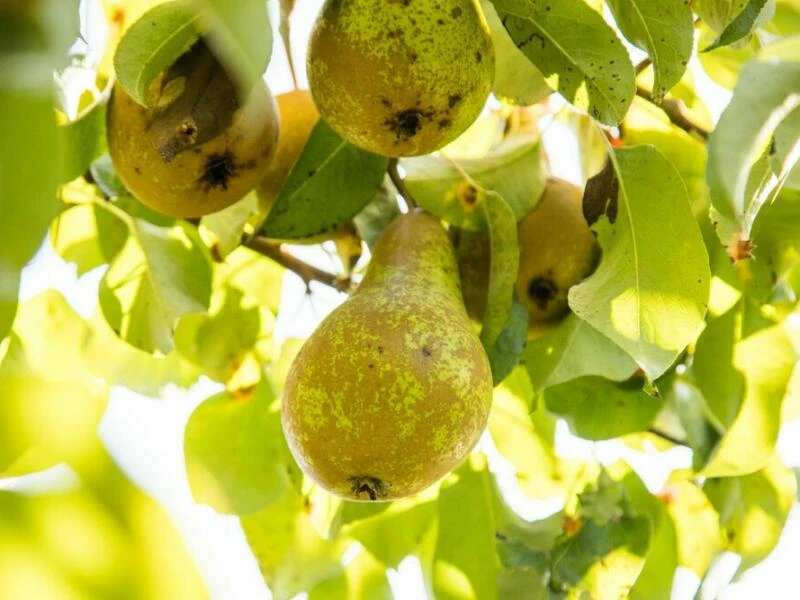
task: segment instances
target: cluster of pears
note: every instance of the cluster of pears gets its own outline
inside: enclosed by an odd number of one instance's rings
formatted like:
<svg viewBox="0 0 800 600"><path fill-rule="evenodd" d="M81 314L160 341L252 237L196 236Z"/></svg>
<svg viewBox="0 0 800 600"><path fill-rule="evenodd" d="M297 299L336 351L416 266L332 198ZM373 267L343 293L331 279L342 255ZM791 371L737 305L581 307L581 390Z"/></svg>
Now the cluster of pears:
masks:
<svg viewBox="0 0 800 600"><path fill-rule="evenodd" d="M479 115L489 95L494 79L494 49L488 27L477 0L326 0L312 31L307 58L309 84L318 109L331 128L350 143L378 154L395 157L425 154L440 148L460 135Z"/></svg>
<svg viewBox="0 0 800 600"><path fill-rule="evenodd" d="M301 348L290 369L285 383L282 413L283 428L291 451L303 470L328 491L351 500L362 501L389 500L404 497L425 489L456 467L475 445L485 427L491 402L493 385L488 360L464 307L455 255L450 239L438 220L426 213L413 211L395 218L377 241L370 264L358 289L318 327Z"/></svg>
<svg viewBox="0 0 800 600"><path fill-rule="evenodd" d="M117 174L129 191L142 202L157 211L177 217L197 217L223 209L242 198L262 180L278 145L279 119L275 103L266 85L259 80L244 98L236 85L202 38L153 81L148 92L148 106L139 105L119 84L113 90L107 113L107 137L109 152Z"/></svg>
<svg viewBox="0 0 800 600"><path fill-rule="evenodd" d="M534 209L518 223L518 239L520 250L519 268L515 286L516 296L529 312L528 338L533 339L539 337L557 325L569 312L567 297L569 288L579 283L594 271L600 258L600 247L583 214L581 188L559 179L551 178ZM470 317L480 322L485 311L490 262L490 244L486 232L458 231L455 241L464 294L464 300Z"/></svg>

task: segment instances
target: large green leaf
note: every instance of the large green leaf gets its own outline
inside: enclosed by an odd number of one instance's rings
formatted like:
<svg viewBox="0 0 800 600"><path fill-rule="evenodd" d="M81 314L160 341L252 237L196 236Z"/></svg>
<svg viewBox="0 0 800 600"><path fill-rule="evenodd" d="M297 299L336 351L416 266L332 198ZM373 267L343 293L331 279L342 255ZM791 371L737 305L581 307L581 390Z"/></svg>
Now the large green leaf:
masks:
<svg viewBox="0 0 800 600"><path fill-rule="evenodd" d="M715 30L720 32L732 22L736 16L744 9L749 0L695 0L692 4L692 8L702 20L707 23Z"/></svg>
<svg viewBox="0 0 800 600"><path fill-rule="evenodd" d="M495 193L487 193L482 206L489 232L490 252L490 264L487 297L481 332L481 341L489 356L494 383L501 382L518 361L522 351L527 330L527 312L524 307L513 301L514 289L519 263L519 250L516 221L512 210L503 197Z"/></svg>
<svg viewBox="0 0 800 600"><path fill-rule="evenodd" d="M791 153L797 151L795 148L798 143L800 127L800 108L797 108L788 115L784 120L776 129L774 135L774 154L772 158L773 169L779 175L784 165L789 165L791 160ZM786 178L785 186L794 189L800 189L800 165L795 164Z"/></svg>
<svg viewBox="0 0 800 600"><path fill-rule="evenodd" d="M565 495L571 484L570 477L555 453L555 420L545 412L543 406L535 410L531 409L534 393L525 371L520 366L499 386L494 391L492 409L490 415L488 429L498 450L516 469L516 480L525 494L534 498L551 498Z"/></svg>
<svg viewBox="0 0 800 600"><path fill-rule="evenodd" d="M758 28L771 19L775 13L775 0L749 0L745 6L741 11L725 28L711 46L710 46L703 51L708 51L713 50L719 47L730 45L740 41L750 35Z"/></svg>
<svg viewBox="0 0 800 600"><path fill-rule="evenodd" d="M596 375L615 381L621 381L630 377L638 368L632 358L607 337L571 312L556 329L547 335L528 342L523 360L535 388L540 389L589 375Z"/></svg>
<svg viewBox="0 0 800 600"><path fill-rule="evenodd" d="M209 505L221 514L247 515L262 510L277 500L292 486L299 487L301 476L290 455L281 429L280 414L270 382L264 378L255 389L231 393L225 392L207 399L194 410L186 426L184 449L188 478L195 500Z"/></svg>
<svg viewBox="0 0 800 600"><path fill-rule="evenodd" d="M624 598L635 581L643 567L649 544L650 528L648 520L643 517L626 516L616 521L602 525L593 520L586 521L574 537L564 536L552 551L553 559L550 588L563 593L565 598L576 600L586 597L593 598Z"/></svg>
<svg viewBox="0 0 800 600"><path fill-rule="evenodd" d="M242 519L242 526L265 581L276 600L288 600L322 582L338 576L342 571L340 560L348 544L346 540L327 541L320 536L308 516L307 499L290 489L281 499L263 511Z"/></svg>
<svg viewBox="0 0 800 600"><path fill-rule="evenodd" d="M104 98L89 108L75 120L58 126L59 182L64 183L72 180L86 172L91 163L106 152L106 99Z"/></svg>
<svg viewBox="0 0 800 600"><path fill-rule="evenodd" d="M50 229L50 241L55 251L66 261L76 264L78 275L82 275L97 267L111 262L121 249L128 235L128 230L124 223L102 208L92 203L77 205L65 211L54 220Z"/></svg>
<svg viewBox="0 0 800 600"><path fill-rule="evenodd" d="M663 406L663 402L647 394L642 388L643 381L637 377L623 383L615 383L597 376L587 376L549 387L544 390L544 397L548 410L565 418L577 435L584 438L596 440L609 439L646 429Z"/></svg>
<svg viewBox="0 0 800 600"><path fill-rule="evenodd" d="M488 23L495 49L495 75L493 91L498 97L518 105L532 105L548 96L553 92L542 74L534 65L519 49L511 38L501 22L496 10L490 0L481 0L481 7Z"/></svg>
<svg viewBox="0 0 800 600"><path fill-rule="evenodd" d="M319 121L288 176L262 228L262 233L267 237L283 239L298 239L323 233L351 219L373 200L383 180L388 163L388 159L360 149L342 140L324 121Z"/></svg>
<svg viewBox="0 0 800 600"><path fill-rule="evenodd" d="M115 53L114 62L115 72L119 83L129 96L142 105L148 105L148 91L153 80L165 69L172 64L192 46L202 32L202 20L207 17L202 11L198 0L174 0L156 6L144 14L127 31L120 41Z"/></svg>
<svg viewBox="0 0 800 600"><path fill-rule="evenodd" d="M308 600L339 600L344 598L356 600L393 600L394 597L386 573L385 566L368 553L362 551L353 559L344 566L344 571L338 576L323 582L310 590L308 594Z"/></svg>
<svg viewBox="0 0 800 600"><path fill-rule="evenodd" d="M159 227L141 219L124 219L129 226L130 236L102 279L100 290L100 303L106 319L117 334L132 345L150 352L158 350L167 355L173 346L173 334L179 318L188 313L203 312L207 309L211 290L211 266L209 258L194 230L184 223L171 227Z"/></svg>
<svg viewBox="0 0 800 600"><path fill-rule="evenodd" d="M261 0L240 0L233 2L226 0L196 0L200 6L207 7L211 18L205 27L208 31L209 41L220 56L230 72L236 75L244 89L249 89L260 79L267 69L272 51L273 36L266 3Z"/></svg>
<svg viewBox="0 0 800 600"><path fill-rule="evenodd" d="M516 45L544 76L549 85L576 106L587 111L596 119L608 125L616 125L624 117L635 93L633 69L627 51L603 17L580 0L562 0L558 2L547 0L492 0L501 20Z"/></svg>
<svg viewBox="0 0 800 600"><path fill-rule="evenodd" d="M799 358L790 338L780 325L761 330L737 343L733 355L733 366L745 375L745 391L739 409L702 473L709 477L728 477L752 473L766 466L773 454L781 422L781 408L788 384Z"/></svg>
<svg viewBox="0 0 800 600"><path fill-rule="evenodd" d="M618 207L614 225L603 218L595 225L603 251L603 259L596 272L586 280L569 290L569 304L576 314L609 338L634 358L652 380L666 371L686 345L695 339L703 324L710 283L708 258L700 231L692 214L685 187L678 172L653 146L638 146L614 150L611 156L619 184L617 197L608 199ZM652 201L656 189L658 201Z"/></svg>
<svg viewBox="0 0 800 600"><path fill-rule="evenodd" d="M755 193L748 194L748 182L753 165L762 153L781 122L800 106L800 61L777 60L766 54L765 59L748 64L742 71L731 102L723 113L709 143L708 184L712 192L712 203L717 212L736 226L744 239L748 239L757 213L772 191L772 182L756 188ZM788 164L782 165L780 171L788 173L797 157L795 152L789 153ZM800 55L800 41L788 46ZM726 244L731 239L722 239Z"/></svg>
<svg viewBox="0 0 800 600"><path fill-rule="evenodd" d="M388 568L396 568L405 557L418 551L428 533L437 523L436 489L412 498L397 501L379 508L372 504L344 503L341 511L344 524L341 531L346 535L358 541L375 557Z"/></svg>
<svg viewBox="0 0 800 600"><path fill-rule="evenodd" d="M491 600L497 597L497 578L499 570L499 561L494 547L495 527L492 510L492 492L490 478L483 455L474 454L442 483L438 504L439 527L433 561L432 585L436 599Z"/></svg>
<svg viewBox="0 0 800 600"><path fill-rule="evenodd" d="M728 549L743 557L739 570L748 569L761 561L770 553L777 543L789 513L796 501L796 481L793 471L784 465L776 455L763 470L741 477L711 479L706 482L704 490L719 514Z"/></svg>
<svg viewBox="0 0 800 600"><path fill-rule="evenodd" d="M677 534L678 550L678 565L691 569L699 578L704 575L717 555L722 551L722 540L718 514L702 490L690 481L676 480L668 482L660 496L664 502Z"/></svg>
<svg viewBox="0 0 800 600"><path fill-rule="evenodd" d="M403 159L402 166L407 171L406 185L421 206L446 221L461 228L474 229L487 229L486 212L480 209L490 192L498 194L509 204L518 222L536 206L544 190L546 182L546 171L541 143L527 135L519 134L508 137L485 157L466 159L454 159L437 155Z"/></svg>
<svg viewBox="0 0 800 600"><path fill-rule="evenodd" d="M682 0L663 0L656 2L645 0L608 0L608 4L623 35L636 46L648 53L652 60L655 73L653 96L656 102L660 101L669 90L681 79L692 53L693 37L692 13L688 4Z"/></svg>

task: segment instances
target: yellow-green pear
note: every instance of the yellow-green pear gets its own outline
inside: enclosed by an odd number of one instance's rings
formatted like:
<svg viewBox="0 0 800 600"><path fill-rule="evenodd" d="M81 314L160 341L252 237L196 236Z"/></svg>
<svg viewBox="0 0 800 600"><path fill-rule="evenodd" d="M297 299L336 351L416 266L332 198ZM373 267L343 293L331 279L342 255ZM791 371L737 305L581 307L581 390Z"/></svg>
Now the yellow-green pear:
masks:
<svg viewBox="0 0 800 600"><path fill-rule="evenodd" d="M518 241L520 249L520 258L515 290L518 298L527 309L529 318L528 339L540 337L553 329L568 314L567 294L569 289L590 275L596 267L600 254L600 248L582 213L582 189L559 179L551 178L546 185L545 191L535 207L518 225ZM455 233L454 237L465 305L471 318L480 323L484 315L487 298L491 253L488 232L461 230Z"/></svg>
<svg viewBox="0 0 800 600"><path fill-rule="evenodd" d="M115 85L108 107L106 124L109 153L119 178L137 199L157 211L177 217L197 217L221 210L239 200L261 181L278 144L279 119L274 100L265 84L259 80L245 98L240 98L236 86L204 41L200 40L152 82L149 92L150 107L141 106L119 85Z"/></svg>
<svg viewBox="0 0 800 600"><path fill-rule="evenodd" d="M454 251L446 232L435 218L419 211L400 215L379 238L366 274L357 291L324 321L301 348L286 378L282 412L283 428L292 453L305 472L323 488L346 499L358 501L390 500L409 496L432 485L458 465L477 442L487 422L493 387L488 359L464 309Z"/></svg>
<svg viewBox="0 0 800 600"><path fill-rule="evenodd" d="M378 154L397 157L430 153L450 142L467 129L480 113L491 90L494 76L494 48L485 19L476 0L326 0L311 34L307 59L309 83L316 106L324 119L338 134L351 143Z"/></svg>
<svg viewBox="0 0 800 600"><path fill-rule="evenodd" d="M530 324L547 324L559 321L568 313L567 295L569 288L585 279L594 271L600 256L600 249L594 234L585 220L582 209L582 189L560 179L550 179L538 204L518 225L518 235L520 246L520 256L518 276L515 286L517 295L528 311Z"/></svg>

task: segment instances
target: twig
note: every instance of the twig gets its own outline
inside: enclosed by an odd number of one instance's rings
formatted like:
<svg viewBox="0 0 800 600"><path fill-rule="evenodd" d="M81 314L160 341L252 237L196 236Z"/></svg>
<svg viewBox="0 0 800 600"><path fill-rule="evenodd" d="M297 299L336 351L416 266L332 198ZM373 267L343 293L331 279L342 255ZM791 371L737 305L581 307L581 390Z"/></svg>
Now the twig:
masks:
<svg viewBox="0 0 800 600"><path fill-rule="evenodd" d="M637 77L646 69L653 63L650 57L646 57L640 62L635 66L635 74Z"/></svg>
<svg viewBox="0 0 800 600"><path fill-rule="evenodd" d="M710 134L708 130L692 121L682 101L673 99L664 99L660 104L656 104L650 91L640 86L637 86L636 94L640 97L657 106L662 109L672 123L688 133L695 133L705 140L709 138Z"/></svg>
<svg viewBox="0 0 800 600"><path fill-rule="evenodd" d="M395 157L389 160L387 171L392 182L408 206L410 211L418 207L415 200L408 190L403 180L400 176L398 170L398 161Z"/></svg>
<svg viewBox="0 0 800 600"><path fill-rule="evenodd" d="M351 285L351 280L318 268L303 261L285 250L282 244L270 241L262 237L255 237L243 242L245 246L269 258L298 275L308 285L313 281L324 284L340 292L347 292Z"/></svg>
<svg viewBox="0 0 800 600"><path fill-rule="evenodd" d="M668 434L654 427L649 427L646 431L651 434L656 436L675 445L682 446L688 446L688 442L686 440L682 440Z"/></svg>

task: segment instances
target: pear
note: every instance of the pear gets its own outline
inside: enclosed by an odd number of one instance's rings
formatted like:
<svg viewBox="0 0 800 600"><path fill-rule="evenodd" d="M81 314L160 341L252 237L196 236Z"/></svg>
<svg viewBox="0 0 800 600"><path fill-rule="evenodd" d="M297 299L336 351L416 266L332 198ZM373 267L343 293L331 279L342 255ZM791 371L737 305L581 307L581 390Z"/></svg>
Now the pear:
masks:
<svg viewBox="0 0 800 600"><path fill-rule="evenodd" d="M413 212L397 217L378 239L365 278L353 295L330 315L306 341L294 361L286 379L282 412L283 428L292 454L306 473L327 491L350 500L361 501L391 500L408 496L431 486L460 463L477 442L487 422L493 387L488 360L463 306L456 262L452 245L440 223L427 213Z"/></svg>
<svg viewBox="0 0 800 600"><path fill-rule="evenodd" d="M594 234L585 220L582 209L582 189L565 181L553 178L549 180L544 193L536 207L518 225L518 235L520 246L520 263L515 289L518 297L529 313L529 323L545 325L560 321L569 311L567 295L569 289L590 275L596 267L600 257L600 249Z"/></svg>
<svg viewBox="0 0 800 600"><path fill-rule="evenodd" d="M481 112L493 84L495 56L489 30L477 0L326 0L312 31L307 58L309 83L316 104L322 116L337 133L352 144L382 155L397 157L430 153L453 140L469 126Z"/></svg>
<svg viewBox="0 0 800 600"><path fill-rule="evenodd" d="M583 215L582 208L582 189L560 179L551 178L535 208L518 224L518 239L520 250L520 259L515 288L518 299L527 309L529 318L528 339L535 339L551 331L568 313L567 294L569 289L590 275L596 267L600 256L600 248ZM453 234L466 308L471 318L478 323L482 321L486 306L490 264L490 243L488 234L483 231L458 230Z"/></svg>
<svg viewBox="0 0 800 600"><path fill-rule="evenodd" d="M137 199L157 211L176 217L199 217L223 209L237 201L257 185L264 176L278 143L279 119L274 100L265 84L259 81L245 98L240 98L236 85L202 39L153 81L149 91L150 107L141 106L118 85L114 88L107 111L107 138L109 153L117 174L128 189Z"/></svg>

